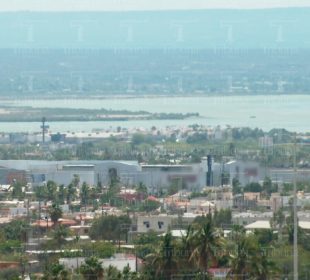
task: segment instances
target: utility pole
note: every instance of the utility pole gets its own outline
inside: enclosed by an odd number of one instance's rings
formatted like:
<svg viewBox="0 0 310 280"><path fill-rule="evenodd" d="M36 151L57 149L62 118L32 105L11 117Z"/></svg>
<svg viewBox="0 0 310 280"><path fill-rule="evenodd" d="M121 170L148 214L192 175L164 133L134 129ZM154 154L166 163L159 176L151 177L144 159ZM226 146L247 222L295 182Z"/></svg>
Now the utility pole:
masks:
<svg viewBox="0 0 310 280"><path fill-rule="evenodd" d="M41 244L40 246L41 241L40 243L41 228L41 193L39 196L39 226L38 241L38 245L40 248Z"/></svg>
<svg viewBox="0 0 310 280"><path fill-rule="evenodd" d="M297 166L297 134L295 133L294 139L294 143L289 143L293 148L293 193L294 191L293 198L293 278L294 280L298 280L299 273L298 272L298 227L297 196L297 171L298 173ZM306 145L308 144L303 144Z"/></svg>
<svg viewBox="0 0 310 280"><path fill-rule="evenodd" d="M296 135L295 133L294 144L294 174L293 178L294 182L294 201L293 205L294 221L294 238L293 242L294 242L293 246L294 264L294 280L298 280L298 226L297 207L297 195L296 176L297 172L296 161L296 144L297 146L296 139Z"/></svg>
<svg viewBox="0 0 310 280"><path fill-rule="evenodd" d="M44 145L45 142L45 125L46 119L44 116L42 119L42 127L41 125L42 131L42 141Z"/></svg>

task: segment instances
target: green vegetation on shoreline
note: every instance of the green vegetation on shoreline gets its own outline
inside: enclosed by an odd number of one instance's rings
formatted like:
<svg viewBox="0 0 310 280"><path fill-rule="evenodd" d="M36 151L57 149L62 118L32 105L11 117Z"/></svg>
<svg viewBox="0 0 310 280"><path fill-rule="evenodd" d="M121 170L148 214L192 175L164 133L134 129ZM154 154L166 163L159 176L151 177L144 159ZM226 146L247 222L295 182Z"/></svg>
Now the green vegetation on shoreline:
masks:
<svg viewBox="0 0 310 280"><path fill-rule="evenodd" d="M113 110L101 109L95 109L49 108L18 107L3 107L0 108L0 122L40 122L44 115L48 120L53 122L64 121L119 121L142 120L180 120L192 117L199 117L199 113L188 113L184 114L180 113L152 113L144 111Z"/></svg>

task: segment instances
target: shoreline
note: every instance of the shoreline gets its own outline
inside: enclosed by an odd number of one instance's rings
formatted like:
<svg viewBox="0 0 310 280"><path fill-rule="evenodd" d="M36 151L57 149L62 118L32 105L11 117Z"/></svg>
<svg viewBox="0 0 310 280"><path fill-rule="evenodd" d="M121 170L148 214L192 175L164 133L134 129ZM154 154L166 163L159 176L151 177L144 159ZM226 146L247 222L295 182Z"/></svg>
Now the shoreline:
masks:
<svg viewBox="0 0 310 280"><path fill-rule="evenodd" d="M212 98L217 97L221 98L240 97L259 97L263 96L268 97L275 97L306 96L310 96L310 92L308 93L292 93L288 94L288 93L283 94L279 93L264 93L246 94L240 93L224 94L226 93L221 94L215 93L217 94L183 94L168 94L170 95L162 94L158 95L154 94L134 95L128 95L124 94L116 95L91 95L87 96L75 95L69 95L65 96L61 95L52 97L48 96L43 97L36 95L24 97L20 96L13 97L15 96L7 97L1 96L0 101L14 101L19 100L17 101L45 100L87 100L85 99L94 100L102 100L125 99L123 100L130 99L142 99L147 98L151 99L164 98Z"/></svg>

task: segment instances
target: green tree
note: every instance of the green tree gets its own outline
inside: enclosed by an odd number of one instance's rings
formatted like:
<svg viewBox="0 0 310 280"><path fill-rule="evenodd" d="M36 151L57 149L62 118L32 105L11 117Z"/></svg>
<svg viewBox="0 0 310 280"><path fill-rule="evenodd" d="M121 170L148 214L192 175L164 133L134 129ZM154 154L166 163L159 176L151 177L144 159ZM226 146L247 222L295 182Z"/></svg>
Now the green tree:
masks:
<svg viewBox="0 0 310 280"><path fill-rule="evenodd" d="M178 259L178 261L179 267L184 268L182 269L186 272L188 269L190 273L193 271L193 268L189 260L191 254L192 246L192 237L194 229L192 225L189 225L187 229L185 235L182 235L178 248L180 252L180 256Z"/></svg>
<svg viewBox="0 0 310 280"><path fill-rule="evenodd" d="M81 189L80 195L81 203L85 207L85 211L86 211L86 207L90 196L90 189L88 185L87 186L86 182L83 182Z"/></svg>
<svg viewBox="0 0 310 280"><path fill-rule="evenodd" d="M48 190L46 184L43 184L45 185L40 186L35 189L35 193L36 197L39 201L42 201L47 202L48 198Z"/></svg>
<svg viewBox="0 0 310 280"><path fill-rule="evenodd" d="M121 237L128 234L129 226L131 225L131 221L129 217L127 216L119 216L121 217L113 216L103 216L94 220L90 229L89 233L91 238L97 240L103 239L104 240L112 240L116 241L117 240Z"/></svg>
<svg viewBox="0 0 310 280"><path fill-rule="evenodd" d="M140 133L137 133L133 134L131 142L133 147L136 146L140 145L144 143L149 144L153 144L154 141L153 140L151 135L144 135Z"/></svg>
<svg viewBox="0 0 310 280"><path fill-rule="evenodd" d="M277 185L272 183L272 181L269 177L265 177L264 182L263 180L262 190L268 197L273 193L278 191L278 187Z"/></svg>
<svg viewBox="0 0 310 280"><path fill-rule="evenodd" d="M244 192L254 192L258 193L262 192L262 187L259 183L253 182L248 184L247 184L244 189Z"/></svg>
<svg viewBox="0 0 310 280"><path fill-rule="evenodd" d="M271 222L271 227L274 228L278 229L278 232L279 240L282 241L282 235L283 227L285 223L285 216L281 207L279 210L273 213L273 219L272 217L270 224Z"/></svg>
<svg viewBox="0 0 310 280"><path fill-rule="evenodd" d="M25 221L18 220L14 220L4 226L3 230L6 240L17 240L25 242L26 240L28 225Z"/></svg>
<svg viewBox="0 0 310 280"><path fill-rule="evenodd" d="M103 278L104 270L103 270L101 262L95 257L85 258L85 263L82 264L80 268L80 271L83 276L85 280L102 280Z"/></svg>
<svg viewBox="0 0 310 280"><path fill-rule="evenodd" d="M24 198L24 193L22 187L23 189L23 184L17 181L15 181L12 186L13 190L12 188L12 196L13 198L22 199Z"/></svg>
<svg viewBox="0 0 310 280"><path fill-rule="evenodd" d="M153 253L146 256L147 267L153 271L154 271L156 278L156 279L160 279L164 277L164 279L170 279L172 274L176 272L177 270L177 261L175 257L175 246L173 243L172 237L171 233L167 233L164 237L163 240L157 250Z"/></svg>
<svg viewBox="0 0 310 280"><path fill-rule="evenodd" d="M45 273L42 280L69 280L69 272L68 272L63 265L57 263L53 263L49 268Z"/></svg>
<svg viewBox="0 0 310 280"><path fill-rule="evenodd" d="M254 232L255 235L257 239L259 244L266 247L266 246L271 245L272 241L274 241L275 236L272 230L268 229L256 229Z"/></svg>
<svg viewBox="0 0 310 280"><path fill-rule="evenodd" d="M63 184L59 186L58 191L58 200L59 204L64 204L67 196L67 190Z"/></svg>
<svg viewBox="0 0 310 280"><path fill-rule="evenodd" d="M76 153L77 158L81 160L87 160L92 159L93 153L94 143L90 142L85 142L87 143L82 143L82 144L77 146Z"/></svg>
<svg viewBox="0 0 310 280"><path fill-rule="evenodd" d="M230 255L230 271L227 278L232 279L238 280L253 279L264 280L269 279L277 273L277 269L275 263L270 260L265 250L262 249L255 235L249 235L247 236L244 230L234 233L234 241L235 247L234 253Z"/></svg>
<svg viewBox="0 0 310 280"><path fill-rule="evenodd" d="M104 275L104 279L109 280L122 280L122 273L115 267L110 265L106 270L105 268Z"/></svg>
<svg viewBox="0 0 310 280"><path fill-rule="evenodd" d="M48 212L51 218L51 220L54 224L55 225L56 225L58 221L62 216L63 213L61 208L59 207L60 206L54 203L49 209Z"/></svg>
<svg viewBox="0 0 310 280"><path fill-rule="evenodd" d="M115 252L115 246L109 242L104 242L101 240L99 241L93 242L89 243L89 242L81 244L81 248L86 255L91 254L99 258L109 258L113 256Z"/></svg>
<svg viewBox="0 0 310 280"><path fill-rule="evenodd" d="M54 203L57 202L57 188L58 188L57 184L53 181L48 181L46 185L47 191L47 199L54 202Z"/></svg>
<svg viewBox="0 0 310 280"><path fill-rule="evenodd" d="M230 279L239 280L243 280L250 279L249 275L253 272L251 267L252 263L252 259L251 256L256 253L257 248L255 243L242 232L234 232L234 238L236 242L236 247L233 254L230 255L230 271L228 277Z"/></svg>
<svg viewBox="0 0 310 280"><path fill-rule="evenodd" d="M0 274L0 279L7 280L19 280L20 278L20 271L19 271L15 268L8 268L4 269L1 269Z"/></svg>
<svg viewBox="0 0 310 280"><path fill-rule="evenodd" d="M96 192L98 193L102 193L103 190L103 186L101 182L99 180L96 186Z"/></svg>
<svg viewBox="0 0 310 280"><path fill-rule="evenodd" d="M160 203L156 201L149 200L145 200L143 204L139 207L139 211L146 212L151 212L159 208L160 207Z"/></svg>
<svg viewBox="0 0 310 280"><path fill-rule="evenodd" d="M234 195L242 193L242 190L241 185L238 179L237 178L233 178L232 183L232 190Z"/></svg>
<svg viewBox="0 0 310 280"><path fill-rule="evenodd" d="M230 225L232 222L232 213L230 209L222 209L219 211L215 211L214 214L213 221L216 227L222 227L222 225Z"/></svg>
<svg viewBox="0 0 310 280"><path fill-rule="evenodd" d="M72 183L76 190L79 186L80 180L80 179L79 175L75 174L74 175L72 181Z"/></svg>
<svg viewBox="0 0 310 280"><path fill-rule="evenodd" d="M57 225L54 229L52 233L53 238L56 242L59 248L60 247L67 241L65 239L70 236L70 233L69 229L62 225Z"/></svg>
<svg viewBox="0 0 310 280"><path fill-rule="evenodd" d="M218 229L215 228L212 219L211 215L208 215L208 218L205 223L197 226L197 224L190 237L191 249L192 247L191 254L189 260L193 262L202 272L206 272L209 267L211 261L213 265L217 265L217 253L224 245L224 241Z"/></svg>
<svg viewBox="0 0 310 280"><path fill-rule="evenodd" d="M140 196L141 194L144 199L148 194L148 190L146 186L141 181L136 188L136 190Z"/></svg>
<svg viewBox="0 0 310 280"><path fill-rule="evenodd" d="M71 203L76 197L77 189L79 185L79 177L76 175L74 175L74 177L70 184L68 185L66 195L67 193L66 202L67 200L67 204L71 205Z"/></svg>

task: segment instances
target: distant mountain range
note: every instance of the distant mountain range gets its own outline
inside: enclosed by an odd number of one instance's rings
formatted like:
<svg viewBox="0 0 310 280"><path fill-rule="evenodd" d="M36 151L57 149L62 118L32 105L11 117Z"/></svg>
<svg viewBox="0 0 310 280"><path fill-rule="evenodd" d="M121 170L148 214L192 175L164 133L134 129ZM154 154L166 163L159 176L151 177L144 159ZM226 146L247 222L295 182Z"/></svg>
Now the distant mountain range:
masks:
<svg viewBox="0 0 310 280"><path fill-rule="evenodd" d="M248 10L217 10L138 12L54 12L12 12L0 13L0 48L63 48L86 49L205 49L227 48L250 49L260 48L265 49L306 49L310 47L310 8L282 8L280 9Z"/></svg>

